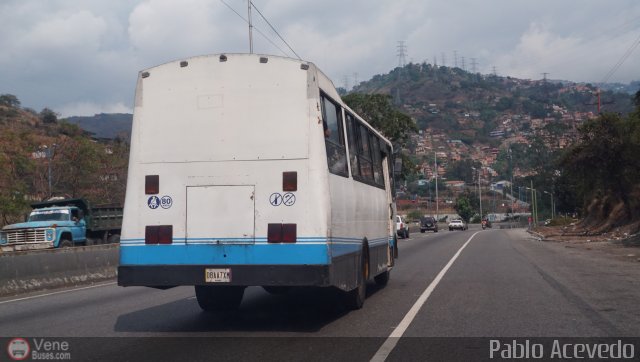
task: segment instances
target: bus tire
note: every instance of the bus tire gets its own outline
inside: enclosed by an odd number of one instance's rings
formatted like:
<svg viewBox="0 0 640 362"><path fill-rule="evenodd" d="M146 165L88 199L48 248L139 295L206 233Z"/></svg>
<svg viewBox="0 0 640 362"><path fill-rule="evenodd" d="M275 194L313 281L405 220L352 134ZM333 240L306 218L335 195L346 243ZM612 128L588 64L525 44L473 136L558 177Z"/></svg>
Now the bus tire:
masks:
<svg viewBox="0 0 640 362"><path fill-rule="evenodd" d="M74 246L73 245L73 243L68 239L62 239L60 242L60 248L65 248Z"/></svg>
<svg viewBox="0 0 640 362"><path fill-rule="evenodd" d="M220 286L196 285L195 290L196 298L200 307L205 311L213 311L234 310L238 308L242 300L245 287L241 286Z"/></svg>
<svg viewBox="0 0 640 362"><path fill-rule="evenodd" d="M358 284L356 288L352 290L345 293L345 303L348 309L353 310L361 309L363 305L366 298L366 284L368 279L369 269L369 262L368 247L366 243L365 243L362 250L360 260L360 272L358 276Z"/></svg>
<svg viewBox="0 0 640 362"><path fill-rule="evenodd" d="M381 286L385 286L387 285L390 278L390 269L387 269L386 271L374 277L374 279L377 285Z"/></svg>

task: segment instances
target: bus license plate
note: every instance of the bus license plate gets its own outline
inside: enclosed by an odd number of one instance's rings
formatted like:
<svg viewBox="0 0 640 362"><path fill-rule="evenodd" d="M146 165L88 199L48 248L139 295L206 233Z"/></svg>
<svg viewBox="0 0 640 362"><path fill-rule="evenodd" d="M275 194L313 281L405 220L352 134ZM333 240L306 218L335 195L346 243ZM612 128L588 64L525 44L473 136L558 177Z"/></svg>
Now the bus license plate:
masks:
<svg viewBox="0 0 640 362"><path fill-rule="evenodd" d="M225 269L205 269L205 282L210 283L227 283L231 282L231 271L230 267Z"/></svg>

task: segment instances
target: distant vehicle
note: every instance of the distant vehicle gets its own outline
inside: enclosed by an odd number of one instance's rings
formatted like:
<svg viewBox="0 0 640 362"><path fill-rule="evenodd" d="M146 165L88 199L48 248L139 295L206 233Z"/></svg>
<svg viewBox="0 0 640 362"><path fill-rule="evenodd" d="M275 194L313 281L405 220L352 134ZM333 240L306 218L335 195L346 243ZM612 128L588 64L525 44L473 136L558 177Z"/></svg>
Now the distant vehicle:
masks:
<svg viewBox="0 0 640 362"><path fill-rule="evenodd" d="M436 220L434 217L426 216L422 216L420 220L420 229L421 233L426 233L424 232L429 231L438 232L438 225Z"/></svg>
<svg viewBox="0 0 640 362"><path fill-rule="evenodd" d="M449 231L458 230L467 230L467 226L465 222L463 220L457 219L451 220L448 225Z"/></svg>
<svg viewBox="0 0 640 362"><path fill-rule="evenodd" d="M483 219L481 223L482 227L482 229L489 228L493 227L492 226L492 223L487 219Z"/></svg>
<svg viewBox="0 0 640 362"><path fill-rule="evenodd" d="M0 232L0 248L4 251L24 250L67 247L78 245L88 245L119 242L123 211L122 207L118 205L99 205L92 207L85 199L58 199L31 204L33 209L26 222L5 226Z"/></svg>
<svg viewBox="0 0 640 362"><path fill-rule="evenodd" d="M409 238L410 235L409 226L406 222L400 215L396 215L396 232L399 237L404 238Z"/></svg>

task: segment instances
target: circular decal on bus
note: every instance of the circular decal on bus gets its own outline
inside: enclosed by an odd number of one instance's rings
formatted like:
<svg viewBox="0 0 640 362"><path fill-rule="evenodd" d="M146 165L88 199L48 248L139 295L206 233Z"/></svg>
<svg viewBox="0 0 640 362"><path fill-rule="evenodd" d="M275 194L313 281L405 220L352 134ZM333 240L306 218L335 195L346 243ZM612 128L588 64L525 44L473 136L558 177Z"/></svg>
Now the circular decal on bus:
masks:
<svg viewBox="0 0 640 362"><path fill-rule="evenodd" d="M150 196L147 202L148 206L148 207L155 210L156 209L160 206L160 199L156 196Z"/></svg>
<svg viewBox="0 0 640 362"><path fill-rule="evenodd" d="M282 204L283 199L281 194L279 193L274 193L270 195L270 197L269 201L272 206L278 206L281 204Z"/></svg>
<svg viewBox="0 0 640 362"><path fill-rule="evenodd" d="M286 193L282 196L283 202L286 206L291 206L296 203L296 198L295 194L291 193Z"/></svg>
<svg viewBox="0 0 640 362"><path fill-rule="evenodd" d="M160 204L163 209L166 209L171 208L172 204L172 198L169 196L163 196L160 201Z"/></svg>

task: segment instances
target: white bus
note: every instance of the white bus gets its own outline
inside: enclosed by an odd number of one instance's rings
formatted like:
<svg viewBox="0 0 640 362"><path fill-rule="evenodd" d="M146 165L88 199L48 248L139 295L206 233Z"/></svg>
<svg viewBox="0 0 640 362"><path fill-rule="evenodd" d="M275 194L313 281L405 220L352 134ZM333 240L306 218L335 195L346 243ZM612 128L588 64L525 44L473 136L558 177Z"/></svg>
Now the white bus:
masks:
<svg viewBox="0 0 640 362"><path fill-rule="evenodd" d="M205 311L239 307L246 286L261 286L273 294L297 286L335 287L344 291L345 301L350 308L359 309L364 302L366 283L370 278L383 285L387 283L397 252L395 236L395 206L392 193L392 144L344 104L330 80L312 63L281 57L250 54L224 54L195 57L161 65L140 72L137 82L127 189L122 230L118 284L122 286L145 286L163 288L194 284L198 303Z"/></svg>

